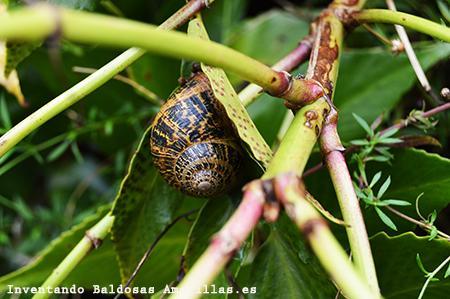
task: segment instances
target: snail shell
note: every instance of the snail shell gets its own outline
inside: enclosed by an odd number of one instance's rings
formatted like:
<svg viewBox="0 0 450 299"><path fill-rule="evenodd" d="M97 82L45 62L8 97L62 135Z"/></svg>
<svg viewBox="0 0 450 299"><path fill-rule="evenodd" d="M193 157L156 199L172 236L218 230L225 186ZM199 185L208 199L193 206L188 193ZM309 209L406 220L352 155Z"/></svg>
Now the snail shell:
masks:
<svg viewBox="0 0 450 299"><path fill-rule="evenodd" d="M223 193L231 186L235 178L242 159L240 145L229 120L220 102L215 98L208 79L202 72L198 72L182 86L172 94L156 116L152 124L150 143L155 165L168 183L187 194L202 197L209 197Z"/></svg>

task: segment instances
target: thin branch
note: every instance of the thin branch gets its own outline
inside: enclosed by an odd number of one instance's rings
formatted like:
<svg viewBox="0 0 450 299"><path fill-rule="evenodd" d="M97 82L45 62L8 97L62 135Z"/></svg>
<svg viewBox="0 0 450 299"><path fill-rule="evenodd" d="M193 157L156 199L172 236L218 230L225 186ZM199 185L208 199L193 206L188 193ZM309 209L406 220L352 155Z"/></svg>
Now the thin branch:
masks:
<svg viewBox="0 0 450 299"><path fill-rule="evenodd" d="M418 299L422 299L426 289L428 285L434 277L446 264L450 262L450 256L449 256L429 275L425 283L422 288L420 293Z"/></svg>
<svg viewBox="0 0 450 299"><path fill-rule="evenodd" d="M392 41L387 38L386 37L375 30L370 26L367 24L362 24L362 27L365 29L379 40L385 44L386 45L392 47L393 45Z"/></svg>
<svg viewBox="0 0 450 299"><path fill-rule="evenodd" d="M401 12L393 11L386 9L366 9L351 14L350 22L355 21L362 23L381 23L398 24L434 37L446 42L450 42L450 28L444 26L420 17Z"/></svg>
<svg viewBox="0 0 450 299"><path fill-rule="evenodd" d="M385 207L390 211L403 219L415 224L425 229L426 230L431 231L432 227L433 226L429 224L418 220L411 217L407 215L388 205L388 206ZM439 230L437 232L439 236L440 236L448 241L450 241L450 236Z"/></svg>
<svg viewBox="0 0 450 299"><path fill-rule="evenodd" d="M408 37L406 31L403 26L398 25L394 25L400 39L403 44L405 51L413 69L421 85L424 89L433 99L437 103L441 102L435 93L434 93L430 84L425 74L415 53ZM393 11L397 11L394 0L386 0L387 5L389 9Z"/></svg>
<svg viewBox="0 0 450 299"><path fill-rule="evenodd" d="M132 87L137 91L143 95L148 101L159 106L162 105L163 101L159 96L142 85L135 81L127 77L120 75L116 75L112 78L119 81L120 81ZM97 69L92 68L75 66L71 69L75 72L88 74L92 74L99 70Z"/></svg>

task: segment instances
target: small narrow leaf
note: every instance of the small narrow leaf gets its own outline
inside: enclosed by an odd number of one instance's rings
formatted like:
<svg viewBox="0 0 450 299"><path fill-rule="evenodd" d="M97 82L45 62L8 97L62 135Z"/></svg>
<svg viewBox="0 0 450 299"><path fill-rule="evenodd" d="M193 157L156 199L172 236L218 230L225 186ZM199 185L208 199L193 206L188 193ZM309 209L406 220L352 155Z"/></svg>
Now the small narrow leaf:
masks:
<svg viewBox="0 0 450 299"><path fill-rule="evenodd" d="M380 141L380 143L387 144L394 144L403 142L403 140L398 138L382 138Z"/></svg>
<svg viewBox="0 0 450 299"><path fill-rule="evenodd" d="M7 129L10 129L12 126L9 114L8 108L6 104L5 98L3 92L2 95L0 102L0 116L2 123L3 127Z"/></svg>
<svg viewBox="0 0 450 299"><path fill-rule="evenodd" d="M428 219L428 223L431 224L433 224L435 221L437 217L437 211L435 210L429 215Z"/></svg>
<svg viewBox="0 0 450 299"><path fill-rule="evenodd" d="M438 230L437 230L436 226L432 226L432 228L430 232L430 235L428 240L430 241L434 239L438 234Z"/></svg>
<svg viewBox="0 0 450 299"><path fill-rule="evenodd" d="M114 127L113 121L109 120L105 122L104 129L105 135L109 136L113 133Z"/></svg>
<svg viewBox="0 0 450 299"><path fill-rule="evenodd" d="M76 141L75 141L71 143L71 150L74 156L78 163L83 163L84 160L82 155L79 149L78 145Z"/></svg>
<svg viewBox="0 0 450 299"><path fill-rule="evenodd" d="M391 182L391 177L389 176L380 188L378 192L377 197L379 200L382 197L389 187Z"/></svg>
<svg viewBox="0 0 450 299"><path fill-rule="evenodd" d="M390 137L396 134L399 130L400 129L395 127L390 129L389 129L385 131L382 135L382 138L385 138Z"/></svg>
<svg viewBox="0 0 450 299"><path fill-rule="evenodd" d="M366 131L369 136L373 136L374 134L373 130L371 128L367 122L362 118L356 114L354 113L353 112L353 116L362 128Z"/></svg>
<svg viewBox="0 0 450 299"><path fill-rule="evenodd" d="M390 205L403 206L407 206L411 205L411 203L407 201L403 200L391 199L387 199L382 201L379 203L383 203L383 205Z"/></svg>
<svg viewBox="0 0 450 299"><path fill-rule="evenodd" d="M430 274L424 267L420 257L419 253L417 253L416 258L416 262L420 270L426 275Z"/></svg>
<svg viewBox="0 0 450 299"><path fill-rule="evenodd" d="M370 188L374 188L372 187L378 182L381 177L382 172L380 171L376 173L372 179L372 180L369 186Z"/></svg>
<svg viewBox="0 0 450 299"><path fill-rule="evenodd" d="M378 215L383 222L384 223L389 227L395 231L397 231L397 227L396 226L393 222L382 210L377 207L375 207L375 210Z"/></svg>
<svg viewBox="0 0 450 299"><path fill-rule="evenodd" d="M391 159L390 157L382 156L374 156L372 157L371 157L367 160L370 160L380 162L386 162L390 160Z"/></svg>
<svg viewBox="0 0 450 299"><path fill-rule="evenodd" d="M349 142L354 145L361 146L369 145L371 143L367 140L363 139L356 139L358 140L353 140Z"/></svg>
<svg viewBox="0 0 450 299"><path fill-rule="evenodd" d="M61 156L67 149L71 143L71 141L69 140L67 140L63 142L53 150L51 151L47 157L47 161L50 162L54 161L55 160Z"/></svg>
<svg viewBox="0 0 450 299"><path fill-rule="evenodd" d="M448 267L444 275L444 278L446 278L450 276L450 262L448 266Z"/></svg>

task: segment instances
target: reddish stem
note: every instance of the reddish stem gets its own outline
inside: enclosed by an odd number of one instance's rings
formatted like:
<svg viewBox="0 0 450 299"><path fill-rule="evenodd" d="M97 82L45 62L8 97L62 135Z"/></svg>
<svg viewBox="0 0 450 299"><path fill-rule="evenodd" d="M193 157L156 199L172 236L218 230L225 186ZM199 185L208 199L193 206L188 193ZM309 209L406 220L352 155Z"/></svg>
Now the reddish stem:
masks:
<svg viewBox="0 0 450 299"><path fill-rule="evenodd" d="M183 279L178 287L180 291L170 298L197 298L202 294L198 292L205 286L210 284L240 247L250 234L257 224L263 213L265 198L265 194L261 187L261 181L254 181L246 186L243 199L236 211L219 232L213 237L209 246L206 250Z"/></svg>

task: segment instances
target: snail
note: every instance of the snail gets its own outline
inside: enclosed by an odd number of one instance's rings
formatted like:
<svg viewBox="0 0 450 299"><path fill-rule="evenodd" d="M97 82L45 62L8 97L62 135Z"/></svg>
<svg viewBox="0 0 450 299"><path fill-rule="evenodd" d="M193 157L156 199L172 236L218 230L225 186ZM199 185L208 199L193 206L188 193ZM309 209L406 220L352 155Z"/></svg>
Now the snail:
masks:
<svg viewBox="0 0 450 299"><path fill-rule="evenodd" d="M203 72L198 71L171 95L155 117L151 126L150 141L151 152L154 158L154 163L156 167L169 184L187 194L200 197L210 197L224 193L232 185L236 177L238 168L242 160L242 150L238 139L221 103L215 97L208 78Z"/></svg>

